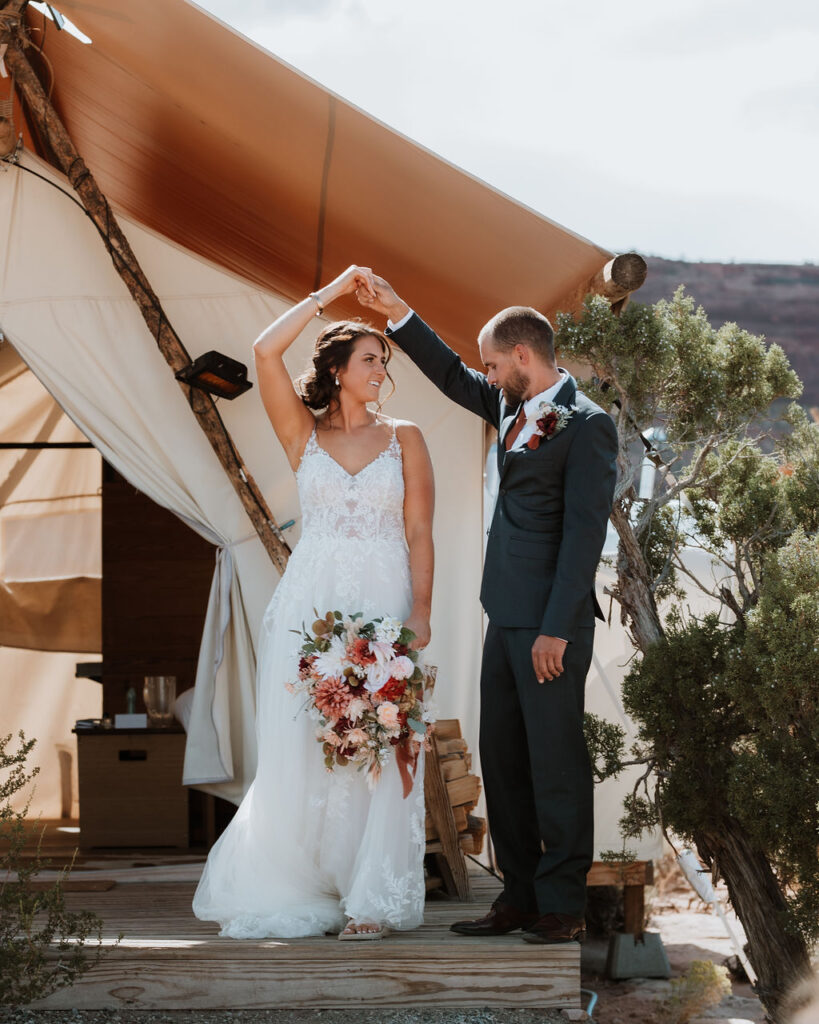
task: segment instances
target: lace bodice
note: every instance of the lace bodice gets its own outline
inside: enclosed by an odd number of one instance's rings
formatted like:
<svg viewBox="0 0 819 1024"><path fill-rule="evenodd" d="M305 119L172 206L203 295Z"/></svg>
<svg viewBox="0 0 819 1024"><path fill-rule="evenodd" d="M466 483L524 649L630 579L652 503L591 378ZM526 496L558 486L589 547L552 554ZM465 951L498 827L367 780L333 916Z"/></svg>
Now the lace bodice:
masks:
<svg viewBox="0 0 819 1024"><path fill-rule="evenodd" d="M357 473L352 476L326 451L317 443L315 427L305 447L296 475L303 518L302 542L308 538L359 539L375 544L381 541L405 543L403 511L404 487L401 448L394 429L389 445Z"/></svg>

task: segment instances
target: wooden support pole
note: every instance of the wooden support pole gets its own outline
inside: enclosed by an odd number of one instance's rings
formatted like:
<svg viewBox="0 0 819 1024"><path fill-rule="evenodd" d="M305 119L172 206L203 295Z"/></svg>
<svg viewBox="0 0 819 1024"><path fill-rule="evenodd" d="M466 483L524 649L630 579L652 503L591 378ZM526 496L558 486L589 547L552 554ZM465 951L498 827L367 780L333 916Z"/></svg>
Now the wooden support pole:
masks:
<svg viewBox="0 0 819 1024"><path fill-rule="evenodd" d="M625 307L632 293L644 283L647 275L647 263L638 253L626 253L615 257L602 267L595 275L583 282L564 300L562 309L572 309L580 306L589 294L600 295L608 301L614 313L619 315ZM552 310L552 314L558 311Z"/></svg>
<svg viewBox="0 0 819 1024"><path fill-rule="evenodd" d="M21 11L24 0L10 0L0 11L0 46L6 42L5 60L37 125L58 159L61 167L106 244L115 267L138 306L148 328L169 365L174 372L190 364L190 360L168 320L159 301L118 224L109 203L81 158L61 121L45 93L22 48L27 45ZM245 466L209 394L179 382L192 410L235 489L269 556L280 572L284 571L290 551L255 481Z"/></svg>
<svg viewBox="0 0 819 1024"><path fill-rule="evenodd" d="M638 253L626 253L618 256L607 263L590 282L588 292L601 295L614 305L642 286L647 276L647 263Z"/></svg>

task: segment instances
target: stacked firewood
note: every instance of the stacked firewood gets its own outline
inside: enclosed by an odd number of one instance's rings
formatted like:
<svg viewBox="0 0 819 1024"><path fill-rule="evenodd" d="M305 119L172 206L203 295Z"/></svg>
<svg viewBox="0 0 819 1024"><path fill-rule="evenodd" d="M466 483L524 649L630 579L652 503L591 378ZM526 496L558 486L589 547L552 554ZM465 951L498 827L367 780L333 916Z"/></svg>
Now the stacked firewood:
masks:
<svg viewBox="0 0 819 1024"><path fill-rule="evenodd" d="M435 753L440 773L444 781L448 801L451 807L461 852L476 855L482 851L486 829L486 820L471 814L480 796L481 785L479 777L471 773L472 757L468 750L457 719L439 720L435 727L434 749L429 755L427 771L435 770L430 762ZM443 849L439 832L428 805L426 819L427 854L440 854Z"/></svg>

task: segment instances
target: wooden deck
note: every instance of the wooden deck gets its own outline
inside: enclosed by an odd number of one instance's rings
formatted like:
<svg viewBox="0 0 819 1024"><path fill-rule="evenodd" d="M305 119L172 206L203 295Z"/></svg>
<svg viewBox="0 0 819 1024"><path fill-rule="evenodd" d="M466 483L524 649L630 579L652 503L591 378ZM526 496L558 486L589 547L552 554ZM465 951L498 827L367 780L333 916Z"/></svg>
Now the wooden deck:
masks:
<svg viewBox="0 0 819 1024"><path fill-rule="evenodd" d="M450 922L482 913L499 890L497 881L484 872L472 875L474 902L467 904L436 897L428 900L424 926L413 932L395 933L378 942L341 943L334 937L282 940L237 940L219 938L215 925L198 921L191 913L191 901L201 864L179 862L151 867L80 867L71 877L84 885L81 891L67 891L69 909L91 909L103 918L105 942L112 945L121 931L123 941L75 985L31 1005L46 1008L218 1009L388 1007L573 1007L580 1006L580 958L578 945L540 946L526 944L518 934L486 939L467 939L449 931Z"/></svg>

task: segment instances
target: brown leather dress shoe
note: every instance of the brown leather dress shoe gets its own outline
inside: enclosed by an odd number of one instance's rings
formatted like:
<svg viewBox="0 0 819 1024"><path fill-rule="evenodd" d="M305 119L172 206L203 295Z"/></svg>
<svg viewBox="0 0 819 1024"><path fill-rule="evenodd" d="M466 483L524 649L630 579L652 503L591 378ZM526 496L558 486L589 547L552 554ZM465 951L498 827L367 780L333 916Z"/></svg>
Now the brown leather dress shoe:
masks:
<svg viewBox="0 0 819 1024"><path fill-rule="evenodd" d="M528 913L520 911L497 900L492 906L488 914L481 918L473 920L460 921L451 925L451 930L462 935L473 936L487 936L502 935L521 928L525 929L534 926L539 920L537 913Z"/></svg>
<svg viewBox="0 0 819 1024"><path fill-rule="evenodd" d="M526 942L540 944L553 944L569 942L583 942L586 936L585 927L585 921L562 913L550 913L541 917L524 931L523 937Z"/></svg>

